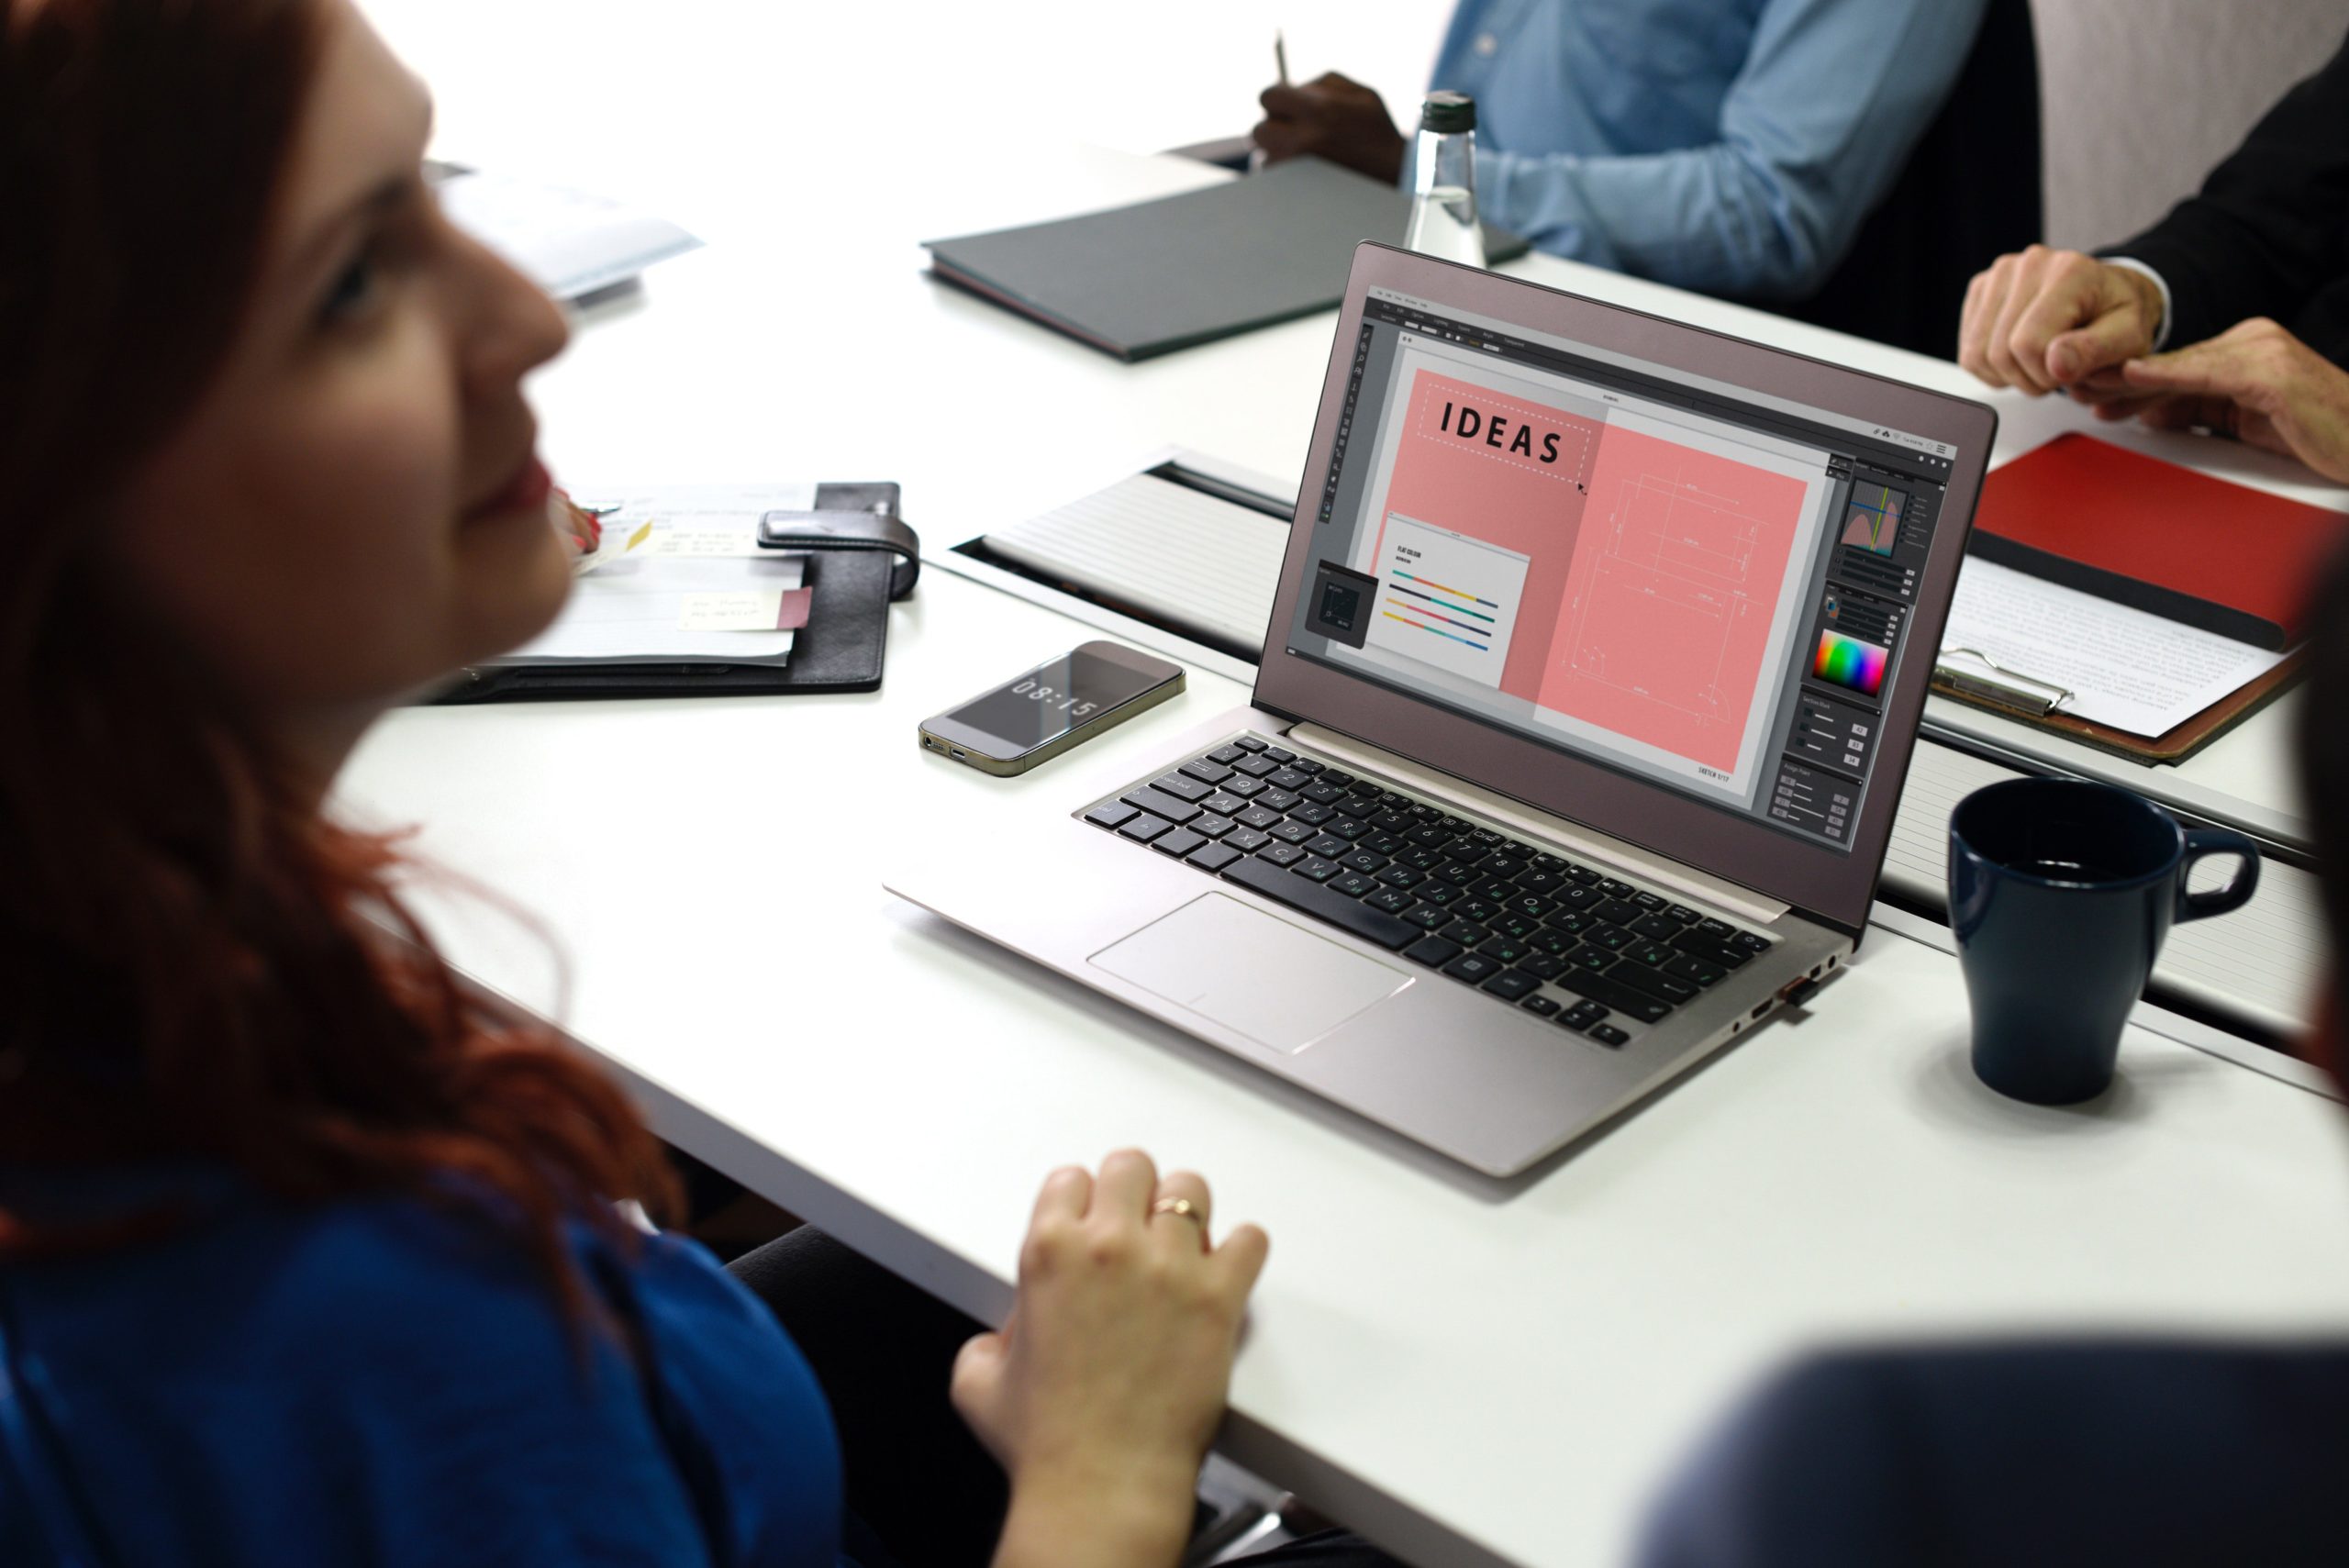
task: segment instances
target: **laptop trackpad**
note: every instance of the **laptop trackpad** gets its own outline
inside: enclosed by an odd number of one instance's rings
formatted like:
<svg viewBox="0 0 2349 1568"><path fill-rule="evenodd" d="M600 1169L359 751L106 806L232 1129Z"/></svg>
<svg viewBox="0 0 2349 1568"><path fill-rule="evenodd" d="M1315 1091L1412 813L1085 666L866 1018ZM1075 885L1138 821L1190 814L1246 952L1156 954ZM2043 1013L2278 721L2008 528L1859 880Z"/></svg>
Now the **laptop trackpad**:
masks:
<svg viewBox="0 0 2349 1568"><path fill-rule="evenodd" d="M1208 894L1091 957L1092 964L1270 1048L1293 1053L1410 983L1411 976L1281 918L1256 910L1221 894Z"/></svg>

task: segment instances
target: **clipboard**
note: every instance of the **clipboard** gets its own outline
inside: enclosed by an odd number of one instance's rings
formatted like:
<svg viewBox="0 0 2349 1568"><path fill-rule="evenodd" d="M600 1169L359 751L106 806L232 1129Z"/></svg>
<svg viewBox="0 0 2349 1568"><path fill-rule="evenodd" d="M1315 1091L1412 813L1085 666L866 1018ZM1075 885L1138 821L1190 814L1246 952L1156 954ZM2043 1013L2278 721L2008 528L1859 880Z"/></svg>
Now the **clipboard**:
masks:
<svg viewBox="0 0 2349 1568"><path fill-rule="evenodd" d="M2098 749L2150 762L2178 762L2228 731L2273 699L2299 675L2304 657L2298 652L2161 736L2148 738L2057 711L2061 700L2070 695L2064 687L1999 666L1975 649L1945 648L1936 657L1932 691L2068 736Z"/></svg>
<svg viewBox="0 0 2349 1568"><path fill-rule="evenodd" d="M769 658L663 660L657 657L500 661L468 669L427 700L436 706L508 702L870 692L882 685L890 604L911 595L919 573L918 537L896 514L896 484L828 484L818 486L814 509L767 512L761 520L760 546L805 558L804 584L809 591L807 616L786 654Z"/></svg>

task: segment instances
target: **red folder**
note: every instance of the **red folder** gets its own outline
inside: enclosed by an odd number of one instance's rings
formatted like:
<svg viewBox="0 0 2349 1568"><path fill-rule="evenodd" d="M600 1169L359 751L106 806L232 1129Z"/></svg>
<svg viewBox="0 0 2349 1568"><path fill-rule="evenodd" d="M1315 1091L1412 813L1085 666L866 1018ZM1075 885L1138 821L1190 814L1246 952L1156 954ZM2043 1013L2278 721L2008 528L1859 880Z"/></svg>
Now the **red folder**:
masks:
<svg viewBox="0 0 2349 1568"><path fill-rule="evenodd" d="M1993 472L1985 483L1969 550L1984 559L2266 649L2282 650L2302 640L2307 597L2327 556L2349 535L2349 517L2207 475L2080 434L2067 433Z"/></svg>

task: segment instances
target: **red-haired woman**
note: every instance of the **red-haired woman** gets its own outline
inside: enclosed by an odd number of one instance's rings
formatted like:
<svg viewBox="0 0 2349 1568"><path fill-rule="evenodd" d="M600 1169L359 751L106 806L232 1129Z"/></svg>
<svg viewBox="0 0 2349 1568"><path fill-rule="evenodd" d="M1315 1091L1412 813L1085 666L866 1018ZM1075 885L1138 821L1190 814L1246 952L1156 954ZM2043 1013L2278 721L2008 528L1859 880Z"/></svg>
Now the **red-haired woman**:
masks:
<svg viewBox="0 0 2349 1568"><path fill-rule="evenodd" d="M0 490L9 510L0 588L0 1563L833 1564L843 1528L840 1449L810 1368L756 1299L691 1245L630 1231L613 1203L663 1195L655 1144L609 1083L544 1038L472 1013L430 951L386 940L371 916L416 937L389 892L390 850L327 820L320 801L354 741L402 694L532 636L558 609L569 579L520 379L562 347L566 328L545 298L443 220L419 175L429 102L344 0L0 0ZM1173 1564L1265 1239L1244 1226L1206 1247L1207 1187L1130 1151L1046 1181L1024 1255L1017 1333L974 1340L953 1368L954 1398L1010 1479L998 1562Z"/></svg>

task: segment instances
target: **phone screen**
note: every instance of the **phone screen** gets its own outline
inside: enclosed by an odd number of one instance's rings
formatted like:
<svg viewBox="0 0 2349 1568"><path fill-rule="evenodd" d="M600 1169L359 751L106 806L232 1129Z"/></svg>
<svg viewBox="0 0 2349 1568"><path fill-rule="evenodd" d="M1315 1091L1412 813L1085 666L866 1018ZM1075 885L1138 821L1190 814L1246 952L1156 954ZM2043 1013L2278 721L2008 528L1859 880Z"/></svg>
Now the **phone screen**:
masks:
<svg viewBox="0 0 2349 1568"><path fill-rule="evenodd" d="M1008 759L1047 743L1172 678L1173 665L1161 674L1136 669L1077 649L947 713L944 717L995 740L992 754Z"/></svg>

